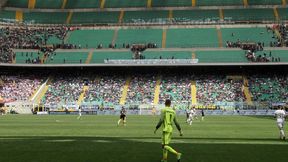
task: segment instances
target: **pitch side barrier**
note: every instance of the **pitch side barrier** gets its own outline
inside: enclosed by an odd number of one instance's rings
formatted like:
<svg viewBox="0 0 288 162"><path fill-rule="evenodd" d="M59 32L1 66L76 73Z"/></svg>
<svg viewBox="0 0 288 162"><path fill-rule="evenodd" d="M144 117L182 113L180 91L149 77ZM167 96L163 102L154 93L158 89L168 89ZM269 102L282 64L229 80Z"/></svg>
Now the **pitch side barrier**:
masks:
<svg viewBox="0 0 288 162"><path fill-rule="evenodd" d="M275 111L276 110L270 110L266 109L268 110L228 110L230 111L224 110L204 110L204 114L210 116L217 116L215 115L224 116L241 116L239 115L246 116L273 116ZM82 111L82 115L120 115L120 110L100 110L94 109L96 110L86 110ZM160 111L159 110L155 111L151 110L127 110L127 115L160 115ZM46 113L48 114L55 115L78 115L78 111L50 111ZM186 111L184 110L177 110L176 113L181 116L186 116ZM201 110L197 110L197 115L201 117Z"/></svg>
<svg viewBox="0 0 288 162"><path fill-rule="evenodd" d="M146 67L150 67L161 66L165 67L178 66L276 66L274 65L283 66L287 66L288 62L282 62L256 63L198 63L194 61L186 61L182 63L170 61L164 62L165 61L159 62L158 63L155 59L152 64L134 61L128 62L130 61L125 61L121 63L116 64L115 62L111 63L97 64L16 64L0 63L0 67L14 67L43 68L47 68L68 67L137 67L141 66Z"/></svg>

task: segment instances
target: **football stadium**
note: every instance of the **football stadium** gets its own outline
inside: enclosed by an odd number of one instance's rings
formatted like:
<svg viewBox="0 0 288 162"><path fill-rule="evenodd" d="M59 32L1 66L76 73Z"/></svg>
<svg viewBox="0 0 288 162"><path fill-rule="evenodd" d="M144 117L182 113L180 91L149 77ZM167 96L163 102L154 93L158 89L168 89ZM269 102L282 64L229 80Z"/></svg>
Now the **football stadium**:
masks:
<svg viewBox="0 0 288 162"><path fill-rule="evenodd" d="M286 162L288 150L286 115L288 107L288 0L0 0L0 162L227 162Z"/></svg>

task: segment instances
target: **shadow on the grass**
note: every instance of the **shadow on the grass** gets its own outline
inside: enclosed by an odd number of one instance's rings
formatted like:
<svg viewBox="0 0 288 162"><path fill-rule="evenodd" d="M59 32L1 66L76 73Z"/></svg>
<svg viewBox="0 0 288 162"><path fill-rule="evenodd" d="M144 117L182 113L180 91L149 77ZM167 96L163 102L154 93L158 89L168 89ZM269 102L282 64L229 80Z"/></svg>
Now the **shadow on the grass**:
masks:
<svg viewBox="0 0 288 162"><path fill-rule="evenodd" d="M161 147L160 138L156 137L86 137L64 136L54 136L50 137L40 136L0 136L0 146L1 154L6 156L0 156L0 161L11 161L20 162L25 161L34 162L32 161L43 162L49 161L58 162L107 162L159 162L162 152ZM190 162L194 161L209 162L211 161L216 162L230 161L237 162L243 161L247 162L264 161L282 161L283 154L287 153L288 150L287 145L268 145L262 144L260 145L224 143L225 144L217 143L206 144L196 143L191 144L187 143L174 143L170 145L183 154L183 160L180 162ZM264 140L273 141L276 139L251 139L235 138L231 139L223 138L187 138L176 138L174 139L204 140L202 141L213 140L219 141L236 140L241 140L245 141L254 140ZM175 161L175 157L171 155L169 157L169 162ZM146 139L156 140L156 142L145 142ZM265 154L265 152L273 152L273 154ZM136 140L128 140L130 139L138 139Z"/></svg>

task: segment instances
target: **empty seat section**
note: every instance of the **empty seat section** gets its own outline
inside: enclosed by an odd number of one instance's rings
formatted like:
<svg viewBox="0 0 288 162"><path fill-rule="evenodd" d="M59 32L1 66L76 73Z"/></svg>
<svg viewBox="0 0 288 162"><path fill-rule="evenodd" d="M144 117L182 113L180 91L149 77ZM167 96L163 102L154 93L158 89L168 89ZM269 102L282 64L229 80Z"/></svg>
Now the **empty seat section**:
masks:
<svg viewBox="0 0 288 162"><path fill-rule="evenodd" d="M273 9L228 9L224 10L224 18L225 20L240 21L274 21L275 19L275 18L274 14Z"/></svg>
<svg viewBox="0 0 288 162"><path fill-rule="evenodd" d="M123 22L128 23L162 23L166 23L168 20L168 11L128 11L124 13L124 18Z"/></svg>
<svg viewBox="0 0 288 162"><path fill-rule="evenodd" d="M63 1L62 3L63 0L37 0L35 6L35 8L43 8L56 9L60 9L62 5Z"/></svg>
<svg viewBox="0 0 288 162"><path fill-rule="evenodd" d="M69 14L62 12L51 12L47 13L43 12L25 12L23 16L23 20L28 23L33 23L38 24L36 23L47 24L64 24L66 23L67 15Z"/></svg>
<svg viewBox="0 0 288 162"><path fill-rule="evenodd" d="M15 13L16 15L15 11L0 11L0 21L4 21L9 19L10 20L15 20Z"/></svg>
<svg viewBox="0 0 288 162"><path fill-rule="evenodd" d="M288 8L278 8L278 13L281 20L288 20Z"/></svg>
<svg viewBox="0 0 288 162"><path fill-rule="evenodd" d="M67 43L78 45L76 46L81 45L82 48L97 48L98 45L101 44L103 45L103 48L108 48L109 45L112 41L114 33L114 30L80 30L76 31L72 31L67 41Z"/></svg>
<svg viewBox="0 0 288 162"><path fill-rule="evenodd" d="M248 4L251 5L281 5L282 4L282 0L248 0Z"/></svg>
<svg viewBox="0 0 288 162"><path fill-rule="evenodd" d="M16 52L16 63L18 64L27 63L27 62L29 59L32 63L33 61L33 60L38 58L39 56L40 61L43 56L43 53L41 52L40 51L38 55L38 52L28 52L24 51L26 52Z"/></svg>
<svg viewBox="0 0 288 162"><path fill-rule="evenodd" d="M197 0L196 3L197 6L230 6L243 5L243 0Z"/></svg>
<svg viewBox="0 0 288 162"><path fill-rule="evenodd" d="M76 64L85 63L86 60L88 55L88 52L55 52L55 54L52 54L50 57L46 58L45 64Z"/></svg>
<svg viewBox="0 0 288 162"><path fill-rule="evenodd" d="M90 63L104 63L104 60L108 59L111 60L127 60L132 59L132 52L129 51L125 52L113 52L109 51L107 52L95 52L94 51L93 56Z"/></svg>
<svg viewBox="0 0 288 162"><path fill-rule="evenodd" d="M117 23L119 18L119 12L117 11L115 12L74 12L71 20L71 24L102 24Z"/></svg>
<svg viewBox="0 0 288 162"><path fill-rule="evenodd" d="M76 0L78 1L72 0L67 0L67 3L65 8L71 9L84 8L99 8L100 6L100 0Z"/></svg>
<svg viewBox="0 0 288 162"><path fill-rule="evenodd" d="M248 62L247 58L245 56L245 51L238 50L240 51L196 51L196 58L199 59L199 63L239 63Z"/></svg>
<svg viewBox="0 0 288 162"><path fill-rule="evenodd" d="M26 8L28 8L28 0L8 0L6 6L11 7Z"/></svg>
<svg viewBox="0 0 288 162"><path fill-rule="evenodd" d="M159 59L161 57L163 59L173 59L171 58L178 59L191 59L192 57L192 56L191 52L187 51L146 51L143 53L145 57L145 59Z"/></svg>
<svg viewBox="0 0 288 162"><path fill-rule="evenodd" d="M215 21L219 21L219 11L217 10L182 10L174 10L173 13L173 17L176 22L199 22L197 21L204 22Z"/></svg>
<svg viewBox="0 0 288 162"><path fill-rule="evenodd" d="M105 8L114 8L129 7L146 7L147 5L147 1L145 0L106 0L105 3Z"/></svg>
<svg viewBox="0 0 288 162"><path fill-rule="evenodd" d="M123 46L123 44L141 44L156 43L157 47L161 47L162 39L162 30L160 29L124 29L118 31L118 35L116 43L118 47Z"/></svg>
<svg viewBox="0 0 288 162"><path fill-rule="evenodd" d="M280 58L280 62L288 62L288 54L287 56L288 51L286 50L277 50L269 51L265 50L263 51L259 51L256 53L256 57L260 55L263 56L264 56L264 52L268 58L269 56L270 58L270 51L271 53L271 60L272 58L273 57L278 59L279 58Z"/></svg>
<svg viewBox="0 0 288 162"><path fill-rule="evenodd" d="M218 42L217 33L215 28L203 28L201 29L194 28L190 29L168 29L167 32L166 43L166 47L180 47L184 48L199 47L218 47Z"/></svg>
<svg viewBox="0 0 288 162"><path fill-rule="evenodd" d="M180 0L182 1L176 0L152 0L152 6L155 7L175 7L179 6L177 7L182 6L192 6L192 1L190 0Z"/></svg>
<svg viewBox="0 0 288 162"><path fill-rule="evenodd" d="M266 28L221 28L222 34L223 44L227 42L227 41L236 42L239 38L239 41L244 42L264 42L264 46L269 46L270 42L271 40L272 42L273 33L266 30Z"/></svg>

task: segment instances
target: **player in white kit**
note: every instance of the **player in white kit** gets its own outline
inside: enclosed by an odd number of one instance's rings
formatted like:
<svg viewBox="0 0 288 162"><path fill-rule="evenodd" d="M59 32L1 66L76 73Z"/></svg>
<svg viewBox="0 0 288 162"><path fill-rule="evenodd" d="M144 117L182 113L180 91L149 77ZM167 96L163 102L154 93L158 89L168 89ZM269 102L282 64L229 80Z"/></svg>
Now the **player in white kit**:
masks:
<svg viewBox="0 0 288 162"><path fill-rule="evenodd" d="M277 125L280 131L280 139L285 140L286 136L285 138L284 127L285 118L286 114L285 112L279 105L278 110L275 111L275 115L277 123Z"/></svg>
<svg viewBox="0 0 288 162"><path fill-rule="evenodd" d="M192 125L193 120L194 116L196 113L196 111L195 110L191 108L189 114L188 112L188 116L187 123L190 125Z"/></svg>
<svg viewBox="0 0 288 162"><path fill-rule="evenodd" d="M79 121L81 118L82 114L81 110L82 111L80 106L78 104L78 112L79 116L77 118Z"/></svg>

